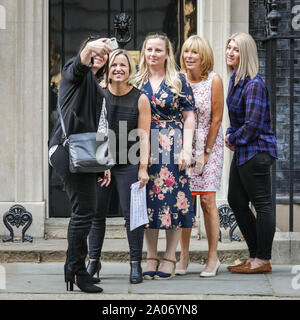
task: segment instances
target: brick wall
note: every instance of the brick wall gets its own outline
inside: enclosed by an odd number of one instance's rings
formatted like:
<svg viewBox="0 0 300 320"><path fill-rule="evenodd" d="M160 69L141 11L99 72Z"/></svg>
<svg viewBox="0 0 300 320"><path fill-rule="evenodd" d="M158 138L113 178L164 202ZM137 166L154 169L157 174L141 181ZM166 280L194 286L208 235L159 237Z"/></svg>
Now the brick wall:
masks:
<svg viewBox="0 0 300 320"><path fill-rule="evenodd" d="M289 157L290 127L290 63L294 63L294 74L295 78L294 83L294 97L295 101L294 108L294 170L294 194L296 200L300 199L300 85L300 40L295 40L294 58L294 62L290 60L290 40L277 40L277 49L276 58L277 66L276 75L276 96L277 100L276 111L277 115L276 120L276 134L278 143L279 157L277 164L276 180L277 190L277 199L281 202L287 202L289 193L289 182L290 168ZM264 4L264 0L249 0L249 31L256 41L258 48L260 64L260 72L265 78L265 62L266 54L265 45L257 39L265 38L265 22L266 12ZM300 5L300 1L294 1L283 0L279 1L278 10L281 15L281 19L278 30L278 35L284 36L292 34L292 30L298 36L300 36L300 31L294 31L291 23L295 14L292 14L292 6Z"/></svg>

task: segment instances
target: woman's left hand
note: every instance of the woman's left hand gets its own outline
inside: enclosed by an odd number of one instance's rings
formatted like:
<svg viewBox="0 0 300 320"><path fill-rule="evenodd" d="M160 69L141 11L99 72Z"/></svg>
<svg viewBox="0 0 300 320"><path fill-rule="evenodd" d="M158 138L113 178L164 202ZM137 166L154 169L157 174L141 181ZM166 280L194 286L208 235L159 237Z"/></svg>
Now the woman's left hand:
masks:
<svg viewBox="0 0 300 320"><path fill-rule="evenodd" d="M138 179L140 182L140 186L139 188L141 189L147 184L149 180L149 176L147 170L148 169L139 169L138 175Z"/></svg>
<svg viewBox="0 0 300 320"><path fill-rule="evenodd" d="M181 171L185 169L190 166L191 162L191 154L187 152L183 149L182 149L180 153L178 161L179 171Z"/></svg>

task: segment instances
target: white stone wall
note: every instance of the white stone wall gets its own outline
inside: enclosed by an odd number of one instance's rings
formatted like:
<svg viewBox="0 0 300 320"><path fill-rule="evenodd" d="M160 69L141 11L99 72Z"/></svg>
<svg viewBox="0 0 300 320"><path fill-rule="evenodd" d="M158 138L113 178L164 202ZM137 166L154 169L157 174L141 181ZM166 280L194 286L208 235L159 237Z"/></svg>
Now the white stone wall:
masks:
<svg viewBox="0 0 300 320"><path fill-rule="evenodd" d="M0 220L4 214L13 204L20 204L33 214L33 223L27 233L36 237L44 237L45 206L44 187L44 158L43 154L44 146L44 112L48 112L44 107L44 64L43 43L43 10L46 0L1 0L0 5L4 8L6 19L4 29L0 28L0 97L0 108L1 112L0 123L0 161L1 165L0 172ZM0 235L8 234L3 224L0 222Z"/></svg>

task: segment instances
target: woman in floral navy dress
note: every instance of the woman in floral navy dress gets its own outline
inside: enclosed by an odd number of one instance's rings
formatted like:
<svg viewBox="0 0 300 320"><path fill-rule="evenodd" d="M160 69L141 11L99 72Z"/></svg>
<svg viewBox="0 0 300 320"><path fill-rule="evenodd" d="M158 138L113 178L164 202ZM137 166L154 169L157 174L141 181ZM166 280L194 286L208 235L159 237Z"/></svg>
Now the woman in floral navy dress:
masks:
<svg viewBox="0 0 300 320"><path fill-rule="evenodd" d="M186 81L184 76L176 71L176 66L171 44L166 35L158 33L147 36L143 45L139 71L136 76L136 84L150 99L152 117L151 130L151 157L148 172L150 178L147 187L147 201L149 220L149 226L145 234L147 246L147 265L144 274L144 279L169 279L174 276L176 263L175 253L181 234L181 228L192 228L194 221L193 207L188 177L185 170L190 163L193 133L195 125L195 118L194 114L195 106L192 89ZM160 265L157 255L157 245L159 229L165 229L167 243L163 261Z"/></svg>

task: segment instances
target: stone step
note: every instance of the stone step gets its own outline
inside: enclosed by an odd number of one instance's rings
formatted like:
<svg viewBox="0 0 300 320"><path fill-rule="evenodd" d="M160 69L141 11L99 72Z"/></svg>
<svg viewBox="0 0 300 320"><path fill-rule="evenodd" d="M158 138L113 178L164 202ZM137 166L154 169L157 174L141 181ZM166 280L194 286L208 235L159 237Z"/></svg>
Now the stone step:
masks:
<svg viewBox="0 0 300 320"><path fill-rule="evenodd" d="M66 239L67 237L68 224L70 219L68 218L50 218L46 219L45 226L45 239ZM106 232L105 237L108 239L127 239L126 231L124 225L124 218L106 218Z"/></svg>
<svg viewBox="0 0 300 320"><path fill-rule="evenodd" d="M46 219L45 226L45 239L67 239L67 233L69 218L50 218ZM106 218L106 228L105 239L127 239L126 230L124 224L124 218ZM193 228L192 233L192 237L199 238L199 232L197 228ZM165 239L165 232L159 232L159 239Z"/></svg>
<svg viewBox="0 0 300 320"><path fill-rule="evenodd" d="M33 243L25 242L23 243L19 241L5 243L0 240L0 263L19 262L61 262L65 260L65 255L67 247L67 239L33 239ZM274 239L272 253L272 264L300 264L300 232L276 232ZM245 241L235 241L231 242L225 239L218 243L218 253L220 261L226 264L230 264L238 259L242 260L248 257L248 250ZM117 261L122 262L129 261L128 243L127 239L105 238L103 247L101 260L106 261ZM195 237L191 237L190 246L190 262L205 263L208 255L208 244L206 239L199 240ZM158 252L160 257L162 257L166 244L166 240L159 237L158 244ZM143 255L143 259L146 259L146 245L144 240ZM177 260L179 260L180 250L180 246L177 247Z"/></svg>
<svg viewBox="0 0 300 320"><path fill-rule="evenodd" d="M65 261L65 257L67 246L67 239L34 239L32 243L13 242L7 243L0 242L0 263L25 262L34 262L38 263L45 262L61 262ZM129 261L128 245L127 240L121 239L106 239L104 241L101 259L103 261L113 261L124 262ZM246 244L243 242L229 242L219 243L219 257L222 263L232 263L237 259L247 258L248 252ZM190 262L205 263L208 253L208 246L206 240L198 240L192 237L190 245ZM162 256L165 249L165 239L158 239L158 248L159 256ZM146 247L144 242L143 255L143 259L146 259ZM179 260L180 248L178 248L177 255L177 260Z"/></svg>

